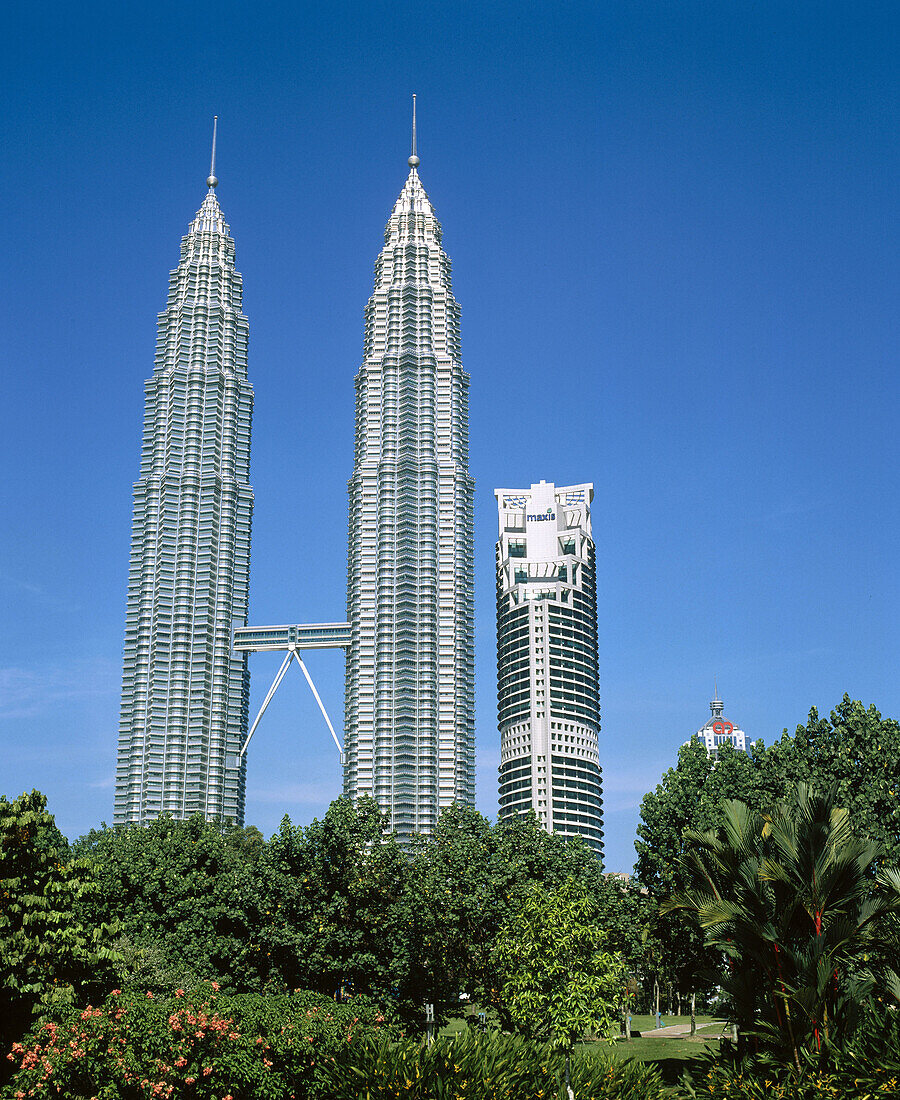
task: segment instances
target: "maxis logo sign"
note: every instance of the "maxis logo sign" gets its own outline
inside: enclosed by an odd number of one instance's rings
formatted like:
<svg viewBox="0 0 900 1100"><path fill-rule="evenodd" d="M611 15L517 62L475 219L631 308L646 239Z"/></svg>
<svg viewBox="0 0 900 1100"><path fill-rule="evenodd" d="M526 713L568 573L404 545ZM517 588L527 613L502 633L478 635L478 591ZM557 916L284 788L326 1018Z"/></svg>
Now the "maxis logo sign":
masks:
<svg viewBox="0 0 900 1100"><path fill-rule="evenodd" d="M530 514L526 515L526 520L530 522L535 521L539 522L544 521L550 521L555 519L556 517L551 508L548 508L546 513L538 514Z"/></svg>

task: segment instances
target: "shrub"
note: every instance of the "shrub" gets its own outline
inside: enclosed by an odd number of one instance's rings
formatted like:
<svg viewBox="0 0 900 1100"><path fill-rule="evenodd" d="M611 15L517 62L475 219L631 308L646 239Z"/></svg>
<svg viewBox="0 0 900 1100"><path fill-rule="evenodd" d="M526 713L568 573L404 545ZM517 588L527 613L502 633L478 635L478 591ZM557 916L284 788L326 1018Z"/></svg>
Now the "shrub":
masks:
<svg viewBox="0 0 900 1100"><path fill-rule="evenodd" d="M549 1046L502 1035L483 1037L464 1032L431 1044L412 1041L367 1040L350 1050L346 1059L333 1063L334 1094L344 1100L539 1100L563 1096L563 1058ZM572 1073L573 1089L580 1100L654 1100L659 1096L662 1085L657 1071L634 1062L622 1062L601 1057L576 1058Z"/></svg>
<svg viewBox="0 0 900 1100"><path fill-rule="evenodd" d="M683 1096L709 1100L840 1100L858 1097L863 1098L894 1097L900 1095L900 1020L896 1011L881 1015L877 1022L867 1013L870 1028L860 1036L862 1042L852 1049L843 1049L836 1044L830 1044L821 1051L802 1055L800 1072L768 1056L738 1058L727 1050L721 1056L707 1056L682 1084Z"/></svg>
<svg viewBox="0 0 900 1100"><path fill-rule="evenodd" d="M308 1100L330 1095L331 1067L361 1035L384 1026L378 1011L369 1004L338 1004L314 993L263 997L255 994L224 996L214 983L195 994L160 999L152 994L113 993L102 1006L70 1011L59 1019L42 1023L7 1056L14 1065L14 1075L3 1096L17 1100L58 1096L119 1100L159 1097L163 1100Z"/></svg>

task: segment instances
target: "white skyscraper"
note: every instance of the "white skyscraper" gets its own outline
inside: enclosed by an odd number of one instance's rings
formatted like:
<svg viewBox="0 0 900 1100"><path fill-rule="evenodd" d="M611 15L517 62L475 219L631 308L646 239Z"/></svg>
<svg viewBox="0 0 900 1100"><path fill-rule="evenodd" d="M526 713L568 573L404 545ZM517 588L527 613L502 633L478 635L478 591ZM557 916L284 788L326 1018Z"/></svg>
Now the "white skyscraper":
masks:
<svg viewBox="0 0 900 1100"><path fill-rule="evenodd" d="M246 734L249 687L246 653L232 653L232 628L247 622L252 492L249 482L250 437L253 391L247 379L248 322L241 312L242 281L235 269L234 244L215 195L214 152L208 194L182 242L180 263L170 278L166 311L159 315L154 373L147 382L140 476L135 485L114 819L115 824L145 822L165 812L179 819L198 812L244 824L245 763L226 766L226 754L234 758Z"/></svg>
<svg viewBox="0 0 900 1100"><path fill-rule="evenodd" d="M602 782L598 744L600 721L595 550L591 530L590 507L593 496L592 484L559 487L543 481L526 489L498 489L499 535L496 549L498 668L498 720L501 737L499 796L501 818L534 811L543 828L566 837L580 836L591 849L603 855Z"/></svg>
<svg viewBox="0 0 900 1100"><path fill-rule="evenodd" d="M387 223L384 247L375 264L375 287L366 310L364 359L356 379L355 467L349 485L348 619L352 630L346 665L344 792L352 798L372 793L401 837L432 830L441 809L453 802L474 803L473 481L468 472L468 379L460 360L459 308L452 294L450 261L441 246L441 227L419 177L414 132L409 175Z"/></svg>

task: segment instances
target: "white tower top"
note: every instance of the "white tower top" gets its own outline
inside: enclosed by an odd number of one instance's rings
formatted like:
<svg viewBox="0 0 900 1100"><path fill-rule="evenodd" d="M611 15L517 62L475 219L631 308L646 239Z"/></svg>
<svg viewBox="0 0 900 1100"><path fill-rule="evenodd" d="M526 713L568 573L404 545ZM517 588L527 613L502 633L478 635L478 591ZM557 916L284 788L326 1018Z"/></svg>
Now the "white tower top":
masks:
<svg viewBox="0 0 900 1100"><path fill-rule="evenodd" d="M719 747L728 741L737 751L746 751L746 734L732 722L724 717L724 704L719 695L716 684L714 692L715 698L710 703L711 717L701 729L697 731L696 736L704 741L708 752L712 755L717 755Z"/></svg>

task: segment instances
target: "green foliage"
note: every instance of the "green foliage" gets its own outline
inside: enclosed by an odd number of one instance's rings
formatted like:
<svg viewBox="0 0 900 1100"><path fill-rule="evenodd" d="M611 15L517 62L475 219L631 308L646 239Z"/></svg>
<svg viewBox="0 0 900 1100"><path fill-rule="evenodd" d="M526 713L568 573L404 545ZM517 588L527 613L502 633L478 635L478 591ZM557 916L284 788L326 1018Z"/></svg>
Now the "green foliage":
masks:
<svg viewBox="0 0 900 1100"><path fill-rule="evenodd" d="M120 985L165 994L178 987L191 988L203 980L214 980L235 991L260 990L261 979L252 926L254 908L253 868L260 849L252 832L230 828L224 830L197 815L182 822L163 817L144 827L135 825L92 832L74 846L90 863L99 889L80 909L81 919L116 921L124 937L119 947L125 961L119 976Z"/></svg>
<svg viewBox="0 0 900 1100"><path fill-rule="evenodd" d="M23 1033L33 1017L74 1001L86 990L101 991L118 956L110 944L116 929L103 922L79 920L78 909L93 902L98 890L86 863L69 858L67 845L46 808L46 797L35 790L11 802L0 796L0 1040L3 1046Z"/></svg>
<svg viewBox="0 0 900 1100"><path fill-rule="evenodd" d="M641 805L641 817L635 845L638 857L635 869L635 878L657 898L667 897L679 887L679 860L683 851L683 834L686 829L705 830L718 827L722 819L722 800L737 798L759 809L772 800L773 794L766 785L761 766L766 750L760 741L752 745L747 753L737 751L729 743L720 747L718 759L711 757L700 738L693 738L679 749L677 765L665 773L655 791L645 795Z"/></svg>
<svg viewBox="0 0 900 1100"><path fill-rule="evenodd" d="M530 1038L548 1038L554 1050L570 1050L589 1030L606 1039L610 1033L612 1012L620 997L624 965L621 957L604 950L605 937L595 903L583 887L571 880L554 892L534 884L524 894L518 907L501 928L494 946L494 961L503 979L495 999L519 1032Z"/></svg>
<svg viewBox="0 0 900 1100"><path fill-rule="evenodd" d="M333 1096L334 1065L344 1060L360 1036L385 1027L377 1010L366 1004L338 1004L313 994L291 996L223 995L211 984L191 997L179 991L171 998L115 991L102 1006L75 1010L39 1026L23 1043L15 1045L10 1058L17 1069L4 1097L95 1097L99 1100L136 1100L147 1097L207 1100L288 1100L297 1096L309 1100Z"/></svg>
<svg viewBox="0 0 900 1100"><path fill-rule="evenodd" d="M786 1067L758 1057L707 1056L699 1060L682 1081L678 1094L688 1100L846 1100L877 1100L882 1097L896 1097L900 1091L900 1035L889 1017L883 1023L893 1035L888 1041L879 1043L876 1051L848 1050L829 1063L809 1054L802 1056L800 1069L792 1072Z"/></svg>
<svg viewBox="0 0 900 1100"><path fill-rule="evenodd" d="M539 1100L563 1096L560 1059L550 1046L503 1035L484 1037L467 1032L430 1044L419 1042L368 1041L353 1050L349 1073L337 1070L334 1094L344 1100ZM594 1056L574 1060L572 1081L578 1100L657 1100L662 1085L657 1071L634 1062L621 1062Z"/></svg>
<svg viewBox="0 0 900 1100"><path fill-rule="evenodd" d="M657 1066L642 1063L636 1059L618 1060L593 1053L574 1058L571 1065L571 1089L577 1100L658 1100L665 1094Z"/></svg>
<svg viewBox="0 0 900 1100"><path fill-rule="evenodd" d="M801 782L791 803L779 802L770 814L758 814L736 800L724 801L722 831L688 831L683 871L690 884L662 907L687 914L705 934L707 943L726 955L730 966L722 985L729 991L744 1050L748 1039L771 1049L777 1057L791 1058L799 1072L801 1050L820 1052L824 1041L845 1049L857 1026L859 1005L868 997L875 982L870 965L885 916L900 909L900 872L882 867L874 881L868 870L880 857L879 845L854 835L848 810L835 806L832 795L817 795Z"/></svg>
<svg viewBox="0 0 900 1100"><path fill-rule="evenodd" d="M792 737L785 730L781 739L765 752L766 784L781 797L801 780L821 790L834 789L836 804L847 808L858 832L876 841L886 861L900 865L900 725L895 719L884 719L874 705L868 707L844 694L842 701L826 718L820 718L816 708L811 708L806 726L798 726Z"/></svg>
<svg viewBox="0 0 900 1100"><path fill-rule="evenodd" d="M473 809L453 805L443 812L432 837L422 838L412 853L412 865L405 898L402 931L412 965L411 986L416 998L451 1003L463 989L485 1005L495 1000L500 981L492 946L502 925L516 909L523 893L536 881L554 889L573 877L593 892L603 889L602 867L591 851L577 841L567 843L541 829L534 815L503 819L493 826Z"/></svg>
<svg viewBox="0 0 900 1100"><path fill-rule="evenodd" d="M679 870L686 829L713 829L721 823L721 803L726 798L740 798L755 806L772 801L760 763L766 753L761 741L751 745L747 753L738 752L729 743L721 746L717 760L710 756L700 739L694 738L679 749L677 767L667 770L656 790L645 795L641 807L641 821L637 828L635 877L657 903L687 885ZM646 929L643 971L661 984L672 982L682 990L702 990L718 983L717 958L704 948L703 937L690 926L657 914Z"/></svg>
<svg viewBox="0 0 900 1100"><path fill-rule="evenodd" d="M270 988L308 988L328 994L364 994L384 1000L402 998L410 965L401 929L403 896L410 863L392 835L386 835L386 819L370 797L355 804L343 797L331 804L323 819L305 828L294 828L287 818L260 856L253 875L258 909L259 968Z"/></svg>
<svg viewBox="0 0 900 1100"><path fill-rule="evenodd" d="M808 722L767 749L758 741L745 754L723 745L714 761L697 738L681 748L676 767L666 772L656 790L644 796L638 828L636 878L659 902L688 885L681 872L685 830L704 831L722 826L721 806L726 799L739 799L756 812L765 813L802 781L823 790L834 787L838 804L850 811L856 830L878 842L884 859L900 864L900 726L894 719L883 719L874 706L866 707L846 695L826 720L813 707ZM716 957L704 949L703 941L696 931L665 916L655 923L648 937L645 963L664 981L673 981L681 990L700 989L719 982ZM884 925L885 941L878 950L888 959L900 952L900 920Z"/></svg>
<svg viewBox="0 0 900 1100"><path fill-rule="evenodd" d="M475 811L453 806L444 812L434 835L403 851L386 831L386 820L374 801L337 799L321 820L299 829L287 820L267 843L253 830L226 829L197 817L185 822L162 818L145 827L123 827L92 832L74 847L90 864L99 890L79 912L82 921L117 921L120 928L118 986L164 995L214 979L230 992L284 992L303 987L329 995L362 994L375 997L414 1027L422 1027L425 1001L454 1008L463 989L479 998L498 984L491 953L496 934L529 883L539 880L553 887L574 876L599 896L605 886L598 861L585 847L546 834L532 817L491 825ZM607 909L616 908L618 896L609 895Z"/></svg>
<svg viewBox="0 0 900 1100"><path fill-rule="evenodd" d="M645 930L652 925L657 913L657 904L651 896L635 884L614 879L604 879L592 886L591 891L598 913L598 919L606 933L608 950L621 954L630 974L639 974L643 968L646 948Z"/></svg>

